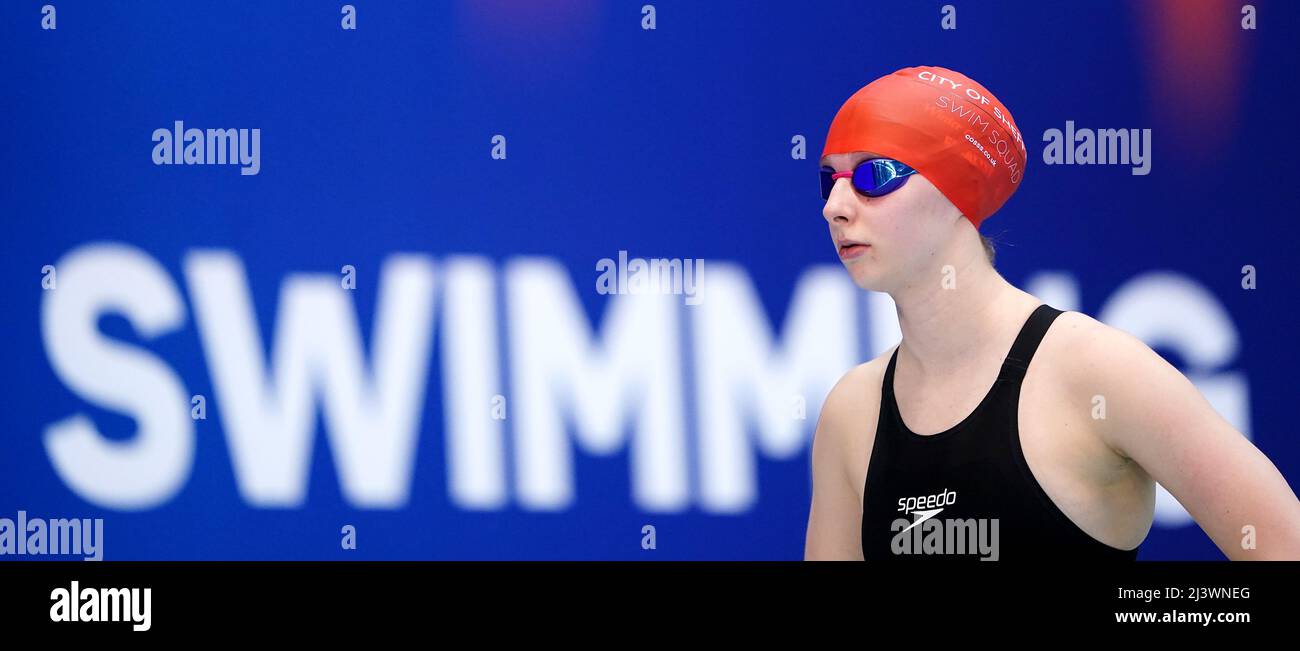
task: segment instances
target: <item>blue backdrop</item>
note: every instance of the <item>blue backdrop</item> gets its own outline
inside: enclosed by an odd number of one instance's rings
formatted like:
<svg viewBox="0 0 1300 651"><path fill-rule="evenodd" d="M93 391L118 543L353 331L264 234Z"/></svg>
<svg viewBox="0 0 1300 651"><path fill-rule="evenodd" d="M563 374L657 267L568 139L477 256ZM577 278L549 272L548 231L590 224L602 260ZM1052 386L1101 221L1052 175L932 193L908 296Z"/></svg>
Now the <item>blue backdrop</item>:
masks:
<svg viewBox="0 0 1300 651"><path fill-rule="evenodd" d="M1295 131L1298 7L1294 2L996 2L505 2L94 2L13 0L0 6L2 282L0 286L0 517L103 518L105 559L799 559L810 497L808 446L820 401L840 372L893 344L887 304L851 290L827 236L815 173L827 126L842 101L866 82L904 66L950 66L980 81L1012 109L1031 155L1020 191L982 229L999 239L998 268L1012 283L1136 333L1181 368L1293 483L1300 477L1300 446L1295 438L1297 141ZM634 298L597 291L598 262L628 257L703 260L703 285L728 290L695 305L676 297L614 319ZM1044 163L1044 133L1072 128L1150 130L1149 166ZM245 154L257 129L257 164L160 164L157 132L180 122L197 129L246 129ZM1164 503L1140 559L1223 558L1197 526ZM726 426L742 424L741 457L703 461L700 453ZM849 336L849 351L809 363L798 342ZM581 347L556 335L571 316L582 317ZM355 527L356 550L343 549L344 525ZM377 454L372 441L397 441Z"/></svg>

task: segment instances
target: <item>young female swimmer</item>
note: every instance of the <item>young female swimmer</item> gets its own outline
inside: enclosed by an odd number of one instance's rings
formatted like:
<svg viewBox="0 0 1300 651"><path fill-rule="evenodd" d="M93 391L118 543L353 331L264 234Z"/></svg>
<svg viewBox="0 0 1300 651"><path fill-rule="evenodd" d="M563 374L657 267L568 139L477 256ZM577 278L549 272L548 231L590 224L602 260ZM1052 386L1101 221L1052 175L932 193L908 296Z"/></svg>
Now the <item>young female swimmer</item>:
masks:
<svg viewBox="0 0 1300 651"><path fill-rule="evenodd" d="M860 288L889 293L896 305L903 340L879 357L849 371L831 391L822 408L813 443L813 496L807 526L805 559L1066 559L1133 560L1152 524L1156 481L1172 493L1229 559L1300 559L1300 501L1274 465L1216 412L1184 376L1137 339L1078 312L1057 310L1008 283L996 272L978 227L1012 195L1025 175L1026 149L1010 112L984 86L953 70L928 66L902 69L860 89L844 104L832 122L821 161L825 219L842 262Z"/></svg>

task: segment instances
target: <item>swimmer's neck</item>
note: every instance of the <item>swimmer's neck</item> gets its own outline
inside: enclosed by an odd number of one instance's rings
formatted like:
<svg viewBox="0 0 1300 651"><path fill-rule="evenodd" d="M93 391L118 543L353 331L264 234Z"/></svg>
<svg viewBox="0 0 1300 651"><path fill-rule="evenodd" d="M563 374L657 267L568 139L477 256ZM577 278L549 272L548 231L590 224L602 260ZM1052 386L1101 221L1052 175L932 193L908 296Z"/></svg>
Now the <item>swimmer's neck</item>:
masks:
<svg viewBox="0 0 1300 651"><path fill-rule="evenodd" d="M993 363L1001 362L1028 316L1042 301L1007 282L986 259L982 249L955 258L956 264L937 265L932 278L911 283L891 293L895 303L902 336L898 354L923 376L939 377Z"/></svg>

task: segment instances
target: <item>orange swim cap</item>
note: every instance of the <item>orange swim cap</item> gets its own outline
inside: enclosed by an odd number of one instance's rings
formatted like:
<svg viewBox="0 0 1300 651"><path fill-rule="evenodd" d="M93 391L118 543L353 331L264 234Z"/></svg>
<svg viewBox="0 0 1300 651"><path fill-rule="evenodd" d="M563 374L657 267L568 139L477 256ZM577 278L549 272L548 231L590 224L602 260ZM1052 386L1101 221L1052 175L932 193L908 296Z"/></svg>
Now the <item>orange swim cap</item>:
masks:
<svg viewBox="0 0 1300 651"><path fill-rule="evenodd" d="M830 127L822 156L860 151L871 151L909 165L929 180L978 228L981 222L1000 208L1018 188L1028 160L1022 136L1007 108L981 85L958 72L935 66L921 66L902 69L876 80L854 93L840 108Z"/></svg>

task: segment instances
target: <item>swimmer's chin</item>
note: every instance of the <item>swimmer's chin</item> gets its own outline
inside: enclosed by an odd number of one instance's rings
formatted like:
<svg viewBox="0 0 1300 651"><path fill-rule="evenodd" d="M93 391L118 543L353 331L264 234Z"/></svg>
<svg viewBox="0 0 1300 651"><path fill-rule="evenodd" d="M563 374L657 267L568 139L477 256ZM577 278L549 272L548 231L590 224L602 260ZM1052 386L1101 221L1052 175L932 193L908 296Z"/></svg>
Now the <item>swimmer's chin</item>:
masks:
<svg viewBox="0 0 1300 651"><path fill-rule="evenodd" d="M845 262L846 270L856 286L862 290L888 293L889 288L883 280L875 274L866 271L860 268L855 264Z"/></svg>

